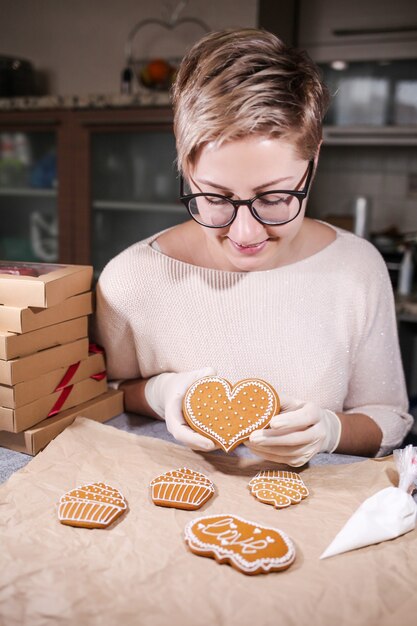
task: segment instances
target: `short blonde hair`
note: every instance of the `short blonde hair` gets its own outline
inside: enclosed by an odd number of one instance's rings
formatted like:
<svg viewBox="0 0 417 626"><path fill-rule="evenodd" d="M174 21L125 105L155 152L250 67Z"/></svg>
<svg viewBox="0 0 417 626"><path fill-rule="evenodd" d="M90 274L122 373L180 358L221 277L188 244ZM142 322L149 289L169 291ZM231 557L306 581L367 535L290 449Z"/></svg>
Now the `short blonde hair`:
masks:
<svg viewBox="0 0 417 626"><path fill-rule="evenodd" d="M300 158L311 159L317 152L322 136L322 123L329 101L328 91L321 79L320 71L305 52L285 45L278 37L264 30L252 29L228 30L208 34L193 46L181 62L172 92L174 111L174 130L176 138L179 169L185 173L193 164L200 149L210 141L219 146L225 142L255 134L287 139L293 143Z"/></svg>

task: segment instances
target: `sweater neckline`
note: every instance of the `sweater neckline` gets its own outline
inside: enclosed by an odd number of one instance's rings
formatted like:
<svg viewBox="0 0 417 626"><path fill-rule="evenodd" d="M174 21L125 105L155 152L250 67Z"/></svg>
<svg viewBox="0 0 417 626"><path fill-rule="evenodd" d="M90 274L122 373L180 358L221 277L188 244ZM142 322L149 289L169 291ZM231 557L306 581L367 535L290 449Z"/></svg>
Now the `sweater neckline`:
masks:
<svg viewBox="0 0 417 626"><path fill-rule="evenodd" d="M241 277L254 274L269 274L273 272L284 271L304 264L313 262L321 259L322 255L325 255L332 251L333 247L340 242L344 235L348 233L322 220L315 220L326 225L333 229L336 234L335 239L325 247L309 256L289 264L265 270L243 271L237 271L225 270L200 266L183 261L170 256L161 251L160 247L154 247L152 244L164 233L172 230L175 226L170 227L150 236L142 242L153 255L159 255L173 264L179 267L187 268L214 274L219 275Z"/></svg>

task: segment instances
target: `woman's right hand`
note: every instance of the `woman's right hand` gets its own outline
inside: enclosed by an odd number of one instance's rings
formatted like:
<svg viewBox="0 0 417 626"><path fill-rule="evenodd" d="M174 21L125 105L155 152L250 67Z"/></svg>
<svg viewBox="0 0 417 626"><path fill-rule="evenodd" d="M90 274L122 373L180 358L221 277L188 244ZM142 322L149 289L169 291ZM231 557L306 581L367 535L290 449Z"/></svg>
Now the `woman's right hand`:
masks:
<svg viewBox="0 0 417 626"><path fill-rule="evenodd" d="M176 373L162 373L151 378L147 381L144 392L146 400L150 407L160 418L165 420L167 429L176 440L193 449L204 451L212 451L217 447L213 441L191 429L186 422L182 410L183 398L188 388L200 378L217 374L213 368L203 368L205 369Z"/></svg>

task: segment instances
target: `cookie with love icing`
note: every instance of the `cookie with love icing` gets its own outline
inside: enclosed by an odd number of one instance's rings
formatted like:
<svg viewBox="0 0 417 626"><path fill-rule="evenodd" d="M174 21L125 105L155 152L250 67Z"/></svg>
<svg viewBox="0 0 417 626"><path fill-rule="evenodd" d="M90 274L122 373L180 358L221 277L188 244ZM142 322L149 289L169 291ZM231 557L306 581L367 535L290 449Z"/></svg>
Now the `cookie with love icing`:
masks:
<svg viewBox="0 0 417 626"><path fill-rule="evenodd" d="M279 412L280 404L278 395L271 385L260 379L243 379L233 386L225 379L214 376L208 376L200 379L190 386L184 397L183 404L183 414L188 424L196 431L217 443L225 452L229 452L242 442L247 439L253 431L267 426L273 416Z"/></svg>
<svg viewBox="0 0 417 626"><path fill-rule="evenodd" d="M187 510L194 510L198 509L214 495L214 486L212 482L208 477L201 473L184 467L176 470L172 470L153 479L150 484L152 501L159 506L170 507Z"/></svg>
<svg viewBox="0 0 417 626"><path fill-rule="evenodd" d="M244 574L253 575L283 570L289 567L295 559L295 548L290 538L284 533L277 529L263 526L255 522L249 521L231 514L221 514L196 518L187 524L184 533L184 539L190 550L197 555L214 558L220 563L228 563Z"/></svg>
<svg viewBox="0 0 417 626"><path fill-rule="evenodd" d="M249 482L249 487L252 494L259 500L264 503L272 505L278 508L283 508L298 503L309 495L308 490L298 473L281 470L267 470L261 471Z"/></svg>
<svg viewBox="0 0 417 626"><path fill-rule="evenodd" d="M71 490L61 496L58 507L58 519L63 524L77 527L88 528L105 528L109 526L127 509L127 503L120 491L102 482L98 482L84 485Z"/></svg>

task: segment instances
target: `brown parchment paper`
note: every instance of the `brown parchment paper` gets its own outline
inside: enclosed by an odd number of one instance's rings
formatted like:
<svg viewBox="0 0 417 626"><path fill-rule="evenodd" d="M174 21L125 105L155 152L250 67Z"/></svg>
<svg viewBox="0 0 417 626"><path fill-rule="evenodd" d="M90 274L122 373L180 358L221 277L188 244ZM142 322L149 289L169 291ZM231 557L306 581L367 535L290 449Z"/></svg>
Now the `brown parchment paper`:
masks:
<svg viewBox="0 0 417 626"><path fill-rule="evenodd" d="M394 540L320 561L319 556L360 503L375 492L395 482L396 474L392 460L358 462L350 465L312 467L302 473L311 495L304 501L281 511L259 502L248 492L247 483L260 467L247 460L220 454L201 454L161 440L134 435L79 417L41 453L0 488L0 622L2 626L26 625L163 626L201 626L362 625L417 624L417 531ZM199 515L230 513L285 531L295 542L298 558L285 572L246 577L229 566L190 553L183 542L183 529L187 521ZM128 512L107 530L76 529L59 524L57 517L57 503L63 492L90 481L105 481L121 490L129 504ZM156 475L184 465L206 473L215 483L216 495L201 510L193 512L157 507L150 500L149 483Z"/></svg>

